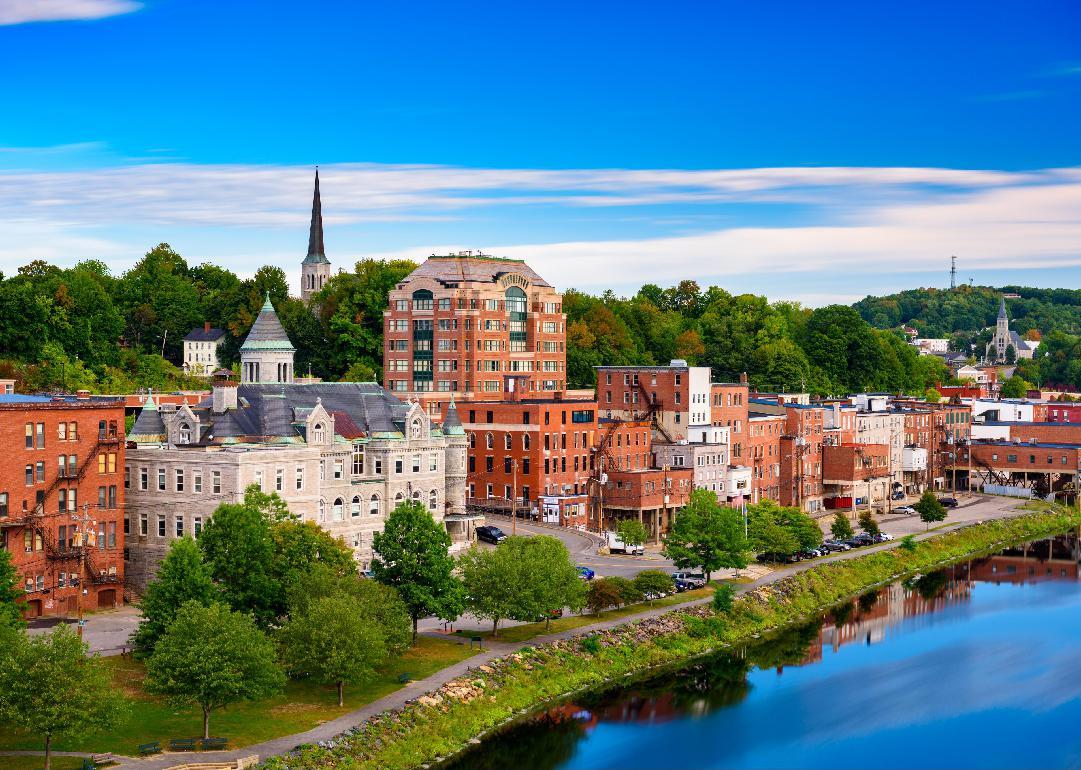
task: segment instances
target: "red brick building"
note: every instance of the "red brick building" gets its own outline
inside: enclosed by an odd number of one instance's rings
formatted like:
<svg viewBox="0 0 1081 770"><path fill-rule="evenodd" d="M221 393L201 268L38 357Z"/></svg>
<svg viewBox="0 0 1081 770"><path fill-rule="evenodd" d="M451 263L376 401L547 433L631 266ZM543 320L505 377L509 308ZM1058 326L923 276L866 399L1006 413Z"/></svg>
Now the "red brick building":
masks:
<svg viewBox="0 0 1081 770"><path fill-rule="evenodd" d="M533 396L566 390L566 319L560 294L522 261L465 252L456 255L432 256L389 292L389 308L384 313L384 386L401 398L417 398L427 405L430 413L438 417L444 404L452 400L503 399L509 382L504 375L522 376L527 393Z"/></svg>
<svg viewBox="0 0 1081 770"><path fill-rule="evenodd" d="M586 525L588 516L589 489L593 465L593 445L597 424L597 402L520 398L504 401L470 401L457 405L458 414L468 435L467 502L475 508L496 510L513 500L530 510L536 507L539 515L547 514L565 526Z"/></svg>
<svg viewBox="0 0 1081 770"><path fill-rule="evenodd" d="M1034 419L1039 422L1074 423L1081 423L1081 403L1053 401L1034 405Z"/></svg>
<svg viewBox="0 0 1081 770"><path fill-rule="evenodd" d="M822 462L823 430L823 407L789 403L784 405L785 413L785 432L781 438L781 463L780 504L786 506L796 506L809 513L820 511L823 507Z"/></svg>
<svg viewBox="0 0 1081 770"><path fill-rule="evenodd" d="M744 455L738 462L752 468L751 504L763 500L781 501L781 438L785 430L786 418L784 414L767 414L751 412L747 422Z"/></svg>
<svg viewBox="0 0 1081 770"><path fill-rule="evenodd" d="M740 383L711 383L710 407L711 423L716 426L725 426L731 429L730 440L731 456L733 464L744 464L744 447L748 442L748 410L749 388L746 382Z"/></svg>
<svg viewBox="0 0 1081 770"><path fill-rule="evenodd" d="M689 425L711 425L710 386L710 371L708 367L692 367L683 361L673 360L669 366L597 366L597 399L601 417L634 421L653 413L655 428L663 440L670 442L685 439Z"/></svg>
<svg viewBox="0 0 1081 770"><path fill-rule="evenodd" d="M8 550L26 588L27 615L73 615L80 611L114 606L122 601L124 570L124 405L90 401L30 401L0 404L0 443L9 453L0 464L0 545Z"/></svg>
<svg viewBox="0 0 1081 770"><path fill-rule="evenodd" d="M601 529L615 530L621 520L633 518L643 522L653 541L668 531L674 516L686 505L693 487L694 468L648 468L637 470L613 471L607 473L601 500L602 514Z"/></svg>
<svg viewBox="0 0 1081 770"><path fill-rule="evenodd" d="M883 483L890 478L890 447L884 444L842 443L825 445L822 450L822 482L825 488L826 497L825 504L827 508L851 508L860 505L875 504L883 509L887 507L887 499L871 499L874 495L873 488L876 482Z"/></svg>
<svg viewBox="0 0 1081 770"><path fill-rule="evenodd" d="M958 486L964 489L968 485L977 490L989 485L1006 487L1031 489L1034 496L1045 497L1054 492L1066 491L1076 482L1081 472L1081 444L1069 443L1027 443L1007 441L975 441L959 451L957 461L952 467L961 479Z"/></svg>

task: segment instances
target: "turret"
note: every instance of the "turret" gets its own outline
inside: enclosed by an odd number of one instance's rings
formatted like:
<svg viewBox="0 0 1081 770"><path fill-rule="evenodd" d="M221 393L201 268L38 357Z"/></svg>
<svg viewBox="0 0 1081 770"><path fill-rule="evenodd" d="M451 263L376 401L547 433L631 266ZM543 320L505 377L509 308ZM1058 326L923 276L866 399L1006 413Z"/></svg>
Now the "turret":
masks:
<svg viewBox="0 0 1081 770"><path fill-rule="evenodd" d="M264 304L240 350L242 383L247 384L282 382L292 382L294 375L294 356L296 351L281 324L271 303L268 292Z"/></svg>
<svg viewBox="0 0 1081 770"><path fill-rule="evenodd" d="M445 463L445 497L447 514L464 514L466 510L467 466L468 440L455 406L453 399L448 406L442 426L442 432L446 438Z"/></svg>

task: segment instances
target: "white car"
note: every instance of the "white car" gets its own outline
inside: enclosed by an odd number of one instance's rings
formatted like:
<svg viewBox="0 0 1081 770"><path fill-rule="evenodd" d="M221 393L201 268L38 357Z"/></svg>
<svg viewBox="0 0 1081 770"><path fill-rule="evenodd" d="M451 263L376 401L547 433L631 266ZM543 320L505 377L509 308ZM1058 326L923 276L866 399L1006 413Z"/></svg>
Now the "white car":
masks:
<svg viewBox="0 0 1081 770"><path fill-rule="evenodd" d="M894 536L889 533L880 531L879 534L880 541L889 541L894 540Z"/></svg>
<svg viewBox="0 0 1081 770"><path fill-rule="evenodd" d="M917 514L917 511L911 506L904 505L906 506L900 506L893 509L893 512L897 514L912 515Z"/></svg>

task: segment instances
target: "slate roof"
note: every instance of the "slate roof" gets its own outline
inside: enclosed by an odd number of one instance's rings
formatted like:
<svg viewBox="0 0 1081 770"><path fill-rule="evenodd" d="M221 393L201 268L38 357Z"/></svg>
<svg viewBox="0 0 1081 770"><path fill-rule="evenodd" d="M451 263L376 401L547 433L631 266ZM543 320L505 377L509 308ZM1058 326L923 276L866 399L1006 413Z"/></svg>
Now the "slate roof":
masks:
<svg viewBox="0 0 1081 770"><path fill-rule="evenodd" d="M449 404L442 426L443 432L447 435L464 435L464 430L453 399Z"/></svg>
<svg viewBox="0 0 1081 770"><path fill-rule="evenodd" d="M128 440L139 442L160 442L164 440L166 434L166 430L158 408L151 393L146 400L136 419L131 430L128 434Z"/></svg>
<svg viewBox="0 0 1081 770"><path fill-rule="evenodd" d="M296 350L289 339L270 301L268 293L266 300L241 347L241 351L260 350L269 350L291 352Z"/></svg>
<svg viewBox="0 0 1081 770"><path fill-rule="evenodd" d="M428 278L436 280L443 284L475 282L484 283L495 283L502 276L508 273L515 273L524 276L533 284L544 287L552 286L528 266L523 260L485 256L432 255L419 267L403 280L406 284L418 278Z"/></svg>
<svg viewBox="0 0 1081 770"><path fill-rule="evenodd" d="M315 182L309 239L308 253L302 263L306 264L330 264L325 254L323 239L323 229L318 169L315 175Z"/></svg>
<svg viewBox="0 0 1081 770"><path fill-rule="evenodd" d="M237 389L238 407L221 413L212 412L212 396L191 409L202 423L202 443L207 444L247 443L257 441L264 443L287 443L304 441L305 419L320 403L335 419L335 433L348 440L366 437L403 437L410 405L401 401L376 383L267 383L240 385ZM155 405L141 412L131 436L133 441L158 442L165 429Z"/></svg>
<svg viewBox="0 0 1081 770"><path fill-rule="evenodd" d="M184 341L203 342L212 342L217 340L225 335L225 331L218 328L212 328L208 330L203 327L196 327L184 337Z"/></svg>

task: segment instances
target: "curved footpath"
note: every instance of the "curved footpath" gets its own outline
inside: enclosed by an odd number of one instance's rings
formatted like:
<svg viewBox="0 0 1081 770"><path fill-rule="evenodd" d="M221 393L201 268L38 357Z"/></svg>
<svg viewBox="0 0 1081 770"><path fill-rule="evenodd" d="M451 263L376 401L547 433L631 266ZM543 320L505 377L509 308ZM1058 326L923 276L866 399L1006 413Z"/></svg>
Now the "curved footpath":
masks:
<svg viewBox="0 0 1081 770"><path fill-rule="evenodd" d="M561 632L539 635L526 642L518 643L489 642L489 647L476 655L439 671L424 679L418 680L363 707L304 732L283 736L242 748L226 751L189 753L168 753L146 758L121 758L116 770L158 770L194 762L221 762L256 755L261 759L286 753L301 744L311 744L329 740L384 711L397 709L457 678L474 668L526 646L533 646L603 630L710 602L712 597L704 597L681 604L647 610L632 616L603 621ZM806 562L784 566L753 582L740 585L736 593L744 593L822 564L850 559L896 547L900 541L896 540L870 547L844 552ZM916 540L924 540L971 525L972 521L963 521L915 535ZM1015 501L1009 501L994 518L1008 518L1028 513L1015 507ZM43 752L0 752L0 755L14 755L43 754ZM89 752L85 753L63 752L75 756L90 756ZM443 634L430 635L446 638Z"/></svg>

